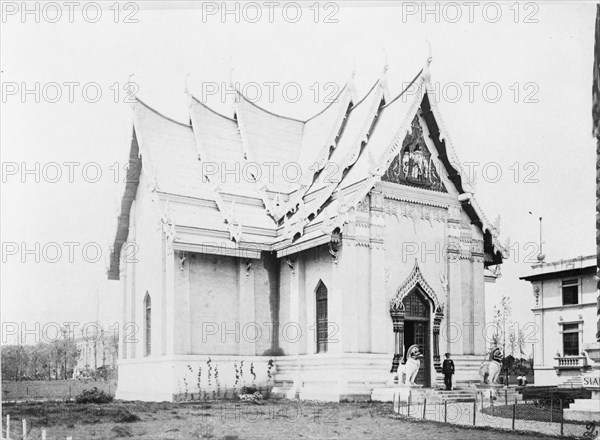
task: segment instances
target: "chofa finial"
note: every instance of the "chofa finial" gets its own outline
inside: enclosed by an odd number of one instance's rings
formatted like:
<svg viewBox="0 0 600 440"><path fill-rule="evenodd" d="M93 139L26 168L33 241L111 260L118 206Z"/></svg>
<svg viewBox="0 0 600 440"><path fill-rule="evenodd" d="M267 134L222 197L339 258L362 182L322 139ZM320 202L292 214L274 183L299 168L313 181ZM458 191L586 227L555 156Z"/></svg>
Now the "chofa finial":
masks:
<svg viewBox="0 0 600 440"><path fill-rule="evenodd" d="M388 58L388 54L385 48L386 47L382 47L382 49L384 53L385 56L384 61L384 74L389 69Z"/></svg>
<svg viewBox="0 0 600 440"><path fill-rule="evenodd" d="M189 87L188 89L189 78L191 74L189 71L185 76L184 81L184 92L187 94L189 94Z"/></svg>
<svg viewBox="0 0 600 440"><path fill-rule="evenodd" d="M431 76L430 65L432 61L431 44L431 43L427 38L426 41L428 45L428 57L426 61L426 63L423 69L423 78L426 82L430 82L431 80Z"/></svg>
<svg viewBox="0 0 600 440"><path fill-rule="evenodd" d="M129 93L130 97L131 98L135 98L135 95L136 87L134 87L134 83L132 81L133 76L134 78L135 73L131 73L128 77L127 86L127 92Z"/></svg>
<svg viewBox="0 0 600 440"><path fill-rule="evenodd" d="M229 86L234 89L235 89L233 78L233 72L235 69L235 67L231 67L229 71Z"/></svg>

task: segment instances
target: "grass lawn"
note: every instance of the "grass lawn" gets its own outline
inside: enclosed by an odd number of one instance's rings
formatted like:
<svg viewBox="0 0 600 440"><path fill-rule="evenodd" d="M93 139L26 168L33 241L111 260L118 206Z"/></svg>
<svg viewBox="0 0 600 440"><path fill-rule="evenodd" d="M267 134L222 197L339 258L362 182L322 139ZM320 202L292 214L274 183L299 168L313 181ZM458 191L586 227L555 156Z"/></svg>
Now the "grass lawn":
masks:
<svg viewBox="0 0 600 440"><path fill-rule="evenodd" d="M124 438L132 436L138 439L231 439L386 439L397 438L421 440L435 438L468 440L472 439L511 440L532 438L514 433L470 428L405 419L393 413L391 403L323 403L280 400L267 400L260 405L237 401L217 401L186 403L115 402L101 405L66 403L47 403L35 402L3 405L3 425L7 414L11 414L11 436L16 437L21 434L21 419L25 417L31 430L29 438L40 438L40 427L47 427L49 438L64 438L71 435L74 440Z"/></svg>
<svg viewBox="0 0 600 440"><path fill-rule="evenodd" d="M553 422L560 423L562 418L562 411L558 404L553 406L552 411L550 406L543 405L532 403L518 403L516 410L516 419L523 420L528 420L546 422ZM513 415L513 404L509 405L494 405L494 407L485 407L482 411L486 414L504 418L508 418L512 419ZM585 425L585 422L569 421L565 420L565 424Z"/></svg>

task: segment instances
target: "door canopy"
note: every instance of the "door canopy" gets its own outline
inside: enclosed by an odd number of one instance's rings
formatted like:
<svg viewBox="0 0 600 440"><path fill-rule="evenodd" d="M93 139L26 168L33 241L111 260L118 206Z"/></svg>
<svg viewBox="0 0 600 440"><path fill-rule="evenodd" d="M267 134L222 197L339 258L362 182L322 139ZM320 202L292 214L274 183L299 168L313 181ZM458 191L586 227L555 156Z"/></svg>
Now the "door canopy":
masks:
<svg viewBox="0 0 600 440"><path fill-rule="evenodd" d="M418 264L417 259L415 259L415 263L411 272L405 281L401 285L392 299L390 305L390 311L396 311L404 309L403 299L418 285L424 293L433 304L435 313L439 315L443 315L444 305L440 301L434 290L427 282L423 276Z"/></svg>

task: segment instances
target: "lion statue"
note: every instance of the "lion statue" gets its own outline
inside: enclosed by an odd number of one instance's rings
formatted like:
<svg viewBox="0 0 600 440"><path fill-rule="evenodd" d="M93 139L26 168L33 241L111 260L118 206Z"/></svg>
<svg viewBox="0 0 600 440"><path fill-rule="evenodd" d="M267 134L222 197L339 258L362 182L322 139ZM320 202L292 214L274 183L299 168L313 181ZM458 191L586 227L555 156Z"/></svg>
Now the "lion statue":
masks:
<svg viewBox="0 0 600 440"><path fill-rule="evenodd" d="M406 362L403 364L399 363L396 373L392 371L391 383L396 384L411 385L415 385L415 380L420 367L420 360L423 356L420 351L418 345L414 344L408 348L405 358Z"/></svg>
<svg viewBox="0 0 600 440"><path fill-rule="evenodd" d="M483 384L491 384L496 385L497 383L499 374L501 370L503 358L503 354L502 350L498 347L493 347L490 351L486 356L481 366L479 372L482 385Z"/></svg>

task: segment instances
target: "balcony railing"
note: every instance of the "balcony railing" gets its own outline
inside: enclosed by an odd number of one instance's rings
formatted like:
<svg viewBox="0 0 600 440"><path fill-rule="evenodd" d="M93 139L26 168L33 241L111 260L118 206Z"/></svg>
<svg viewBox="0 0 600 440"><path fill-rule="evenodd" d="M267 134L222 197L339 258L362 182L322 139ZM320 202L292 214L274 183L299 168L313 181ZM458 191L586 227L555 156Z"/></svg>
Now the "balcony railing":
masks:
<svg viewBox="0 0 600 440"><path fill-rule="evenodd" d="M558 370L563 369L584 369L588 366L586 356L566 356L564 357L555 357L555 363L554 368Z"/></svg>

